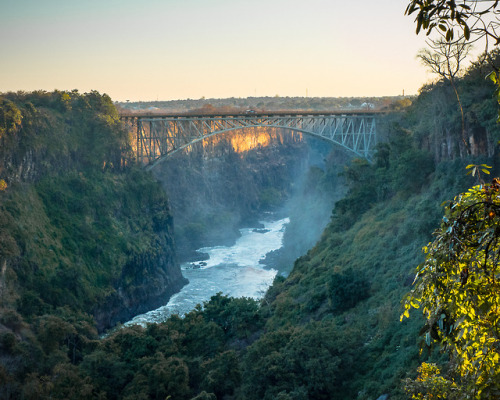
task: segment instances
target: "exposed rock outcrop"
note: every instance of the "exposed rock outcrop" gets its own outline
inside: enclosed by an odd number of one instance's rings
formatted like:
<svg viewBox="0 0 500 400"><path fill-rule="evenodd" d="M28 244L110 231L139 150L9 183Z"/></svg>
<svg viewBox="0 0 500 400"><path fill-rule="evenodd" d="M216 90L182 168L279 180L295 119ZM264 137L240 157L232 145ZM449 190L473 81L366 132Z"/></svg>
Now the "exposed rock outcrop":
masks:
<svg viewBox="0 0 500 400"><path fill-rule="evenodd" d="M97 323L98 330L102 331L119 323L123 323L135 316L166 304L171 296L179 291L188 281L182 275L175 257L175 250L171 237L165 236L158 254L154 256L146 255L135 257L124 267L121 278L117 282L116 291L109 296L104 303L96 306L93 313ZM127 284L127 276L129 271L136 271L133 284Z"/></svg>

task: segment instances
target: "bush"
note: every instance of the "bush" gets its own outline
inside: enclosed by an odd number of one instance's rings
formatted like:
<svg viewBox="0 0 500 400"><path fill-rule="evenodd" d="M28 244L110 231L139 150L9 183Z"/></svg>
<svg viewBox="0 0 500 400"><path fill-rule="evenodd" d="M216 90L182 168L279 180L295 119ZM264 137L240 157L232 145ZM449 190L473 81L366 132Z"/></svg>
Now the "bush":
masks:
<svg viewBox="0 0 500 400"><path fill-rule="evenodd" d="M203 313L204 317L207 322L212 321L222 328L228 337L244 338L254 331L261 327L263 323L262 317L259 312L258 302L250 298L232 298L219 293L211 297L210 301L205 303Z"/></svg>
<svg viewBox="0 0 500 400"><path fill-rule="evenodd" d="M334 312L343 312L355 306L360 301L369 297L369 284L367 280L359 276L359 272L355 273L351 268L345 272L332 274L328 283L328 294L331 307Z"/></svg>

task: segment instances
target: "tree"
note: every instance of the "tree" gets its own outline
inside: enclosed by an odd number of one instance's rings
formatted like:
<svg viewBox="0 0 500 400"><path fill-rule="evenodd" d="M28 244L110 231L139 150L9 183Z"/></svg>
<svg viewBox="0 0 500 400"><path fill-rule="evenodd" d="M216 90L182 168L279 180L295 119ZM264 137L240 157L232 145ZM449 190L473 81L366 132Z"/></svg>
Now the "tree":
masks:
<svg viewBox="0 0 500 400"><path fill-rule="evenodd" d="M22 119L22 115L19 109L12 101L0 98L0 140L6 135L14 133L21 127ZM4 142L1 143L4 144Z"/></svg>
<svg viewBox="0 0 500 400"><path fill-rule="evenodd" d="M496 87L495 94L500 105L500 71L494 64L488 52L489 41L493 40L495 46L500 44L500 20L499 16L500 0L463 0L459 3L455 0L410 0L405 12L406 16L416 13L415 21L417 26L416 30L417 34L422 30L426 31L429 36L435 28L444 36L446 42L452 42L456 38L470 42L485 39L485 46L484 59L489 62L493 70L488 76L494 83ZM499 122L500 120L500 109L499 111Z"/></svg>
<svg viewBox="0 0 500 400"><path fill-rule="evenodd" d="M424 363L418 368L418 377L414 380L408 378L404 380L405 388L406 393L412 396L411 398L417 400L448 399L455 399L456 387L453 382L450 381L441 376L439 368L434 364Z"/></svg>
<svg viewBox="0 0 500 400"><path fill-rule="evenodd" d="M465 193L459 195L446 208L441 226L435 233L436 239L423 249L426 254L425 262L418 267L413 289L408 295L404 303L405 311L401 318L408 317L410 308L421 308L427 322L424 330L427 346L434 341L440 342L450 352L452 364L461 378L460 391L469 398L482 399L496 399L500 397L500 180L496 178L491 184L475 186ZM484 168L480 168L485 172L489 172Z"/></svg>
<svg viewBox="0 0 500 400"><path fill-rule="evenodd" d="M451 42L446 41L441 38L440 39L427 41L430 49L422 49L417 56L425 66L431 69L430 70L446 80L453 81L457 76L461 70L462 61L467 57L471 46L465 40L461 39Z"/></svg>
<svg viewBox="0 0 500 400"><path fill-rule="evenodd" d="M427 36L436 28L444 35L447 41L452 41L456 38L462 36L468 41L473 40L486 39L486 43L492 39L497 46L500 42L500 21L496 12L499 7L499 0L465 0L461 1L451 0L411 0L407 6L405 14L410 15L416 13L415 21L417 25L416 30L417 34L422 30L427 32Z"/></svg>
<svg viewBox="0 0 500 400"><path fill-rule="evenodd" d="M428 41L429 49L422 49L417 56L425 66L431 69L431 71L438 75L444 80L449 82L456 96L461 117L461 127L462 141L469 154L471 154L465 132L465 119L464 112L460 96L455 83L455 79L461 71L461 67L462 63L469 53L471 46L466 40L462 39L454 41L447 41L442 39Z"/></svg>

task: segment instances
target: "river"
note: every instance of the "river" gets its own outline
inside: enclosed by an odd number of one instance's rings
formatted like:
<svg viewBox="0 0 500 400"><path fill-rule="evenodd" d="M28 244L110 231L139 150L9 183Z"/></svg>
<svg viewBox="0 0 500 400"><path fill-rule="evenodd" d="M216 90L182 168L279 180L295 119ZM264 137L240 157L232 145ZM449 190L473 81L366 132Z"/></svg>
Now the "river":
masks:
<svg viewBox="0 0 500 400"><path fill-rule="evenodd" d="M183 315L194 309L197 304L202 304L212 296L219 292L235 297L251 297L257 299L262 298L268 288L272 283L277 272L275 269L270 269L259 263L267 253L281 247L285 226L289 221L288 217L274 221L260 221L265 228L245 228L240 230L241 236L232 247L218 246L199 249L200 252L208 254L210 259L181 265L182 274L189 280L188 284L182 288L180 292L172 296L167 304L155 310L138 315L124 325L155 323L163 322L172 314Z"/></svg>

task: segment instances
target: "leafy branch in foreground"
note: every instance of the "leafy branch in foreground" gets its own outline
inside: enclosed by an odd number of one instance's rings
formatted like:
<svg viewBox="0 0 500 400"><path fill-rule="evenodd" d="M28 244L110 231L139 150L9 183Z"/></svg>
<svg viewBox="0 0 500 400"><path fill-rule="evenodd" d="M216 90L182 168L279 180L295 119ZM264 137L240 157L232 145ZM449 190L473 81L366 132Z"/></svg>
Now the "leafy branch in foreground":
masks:
<svg viewBox="0 0 500 400"><path fill-rule="evenodd" d="M486 165L488 164L481 164L479 165L471 164L466 166L467 171L468 169L467 175L477 176L478 179L480 183L484 183L481 176L481 172L488 175L490 174L489 168L490 169L493 167Z"/></svg>
<svg viewBox="0 0 500 400"><path fill-rule="evenodd" d="M428 36L434 31L439 33L445 42L452 44L454 42L470 43L484 40L485 51L483 56L494 70L487 76L494 83L496 88L495 94L500 104L500 72L493 62L488 52L489 43L492 39L494 46L500 45L500 0L409 0L405 13L407 15L415 14L416 34L424 31ZM430 58L431 66L434 61Z"/></svg>
<svg viewBox="0 0 500 400"><path fill-rule="evenodd" d="M491 184L475 186L457 197L446 208L441 226L435 233L435 240L423 249L426 254L425 262L418 267L413 289L407 296L404 302L405 311L401 317L409 317L410 308L421 308L426 320L426 342L429 346L432 341L440 342L451 355L451 366L455 366L461 381L459 386L465 397L480 399L500 398L500 183L500 179L495 178Z"/></svg>
<svg viewBox="0 0 500 400"><path fill-rule="evenodd" d="M417 34L422 30L427 32L427 36L434 30L436 30L446 37L446 41L450 41L462 35L467 41L480 39L493 40L495 45L500 44L500 38L498 12L499 0L465 0L461 1L451 0L411 0L407 6L405 14L410 15L416 13L415 21L417 26L416 30Z"/></svg>

